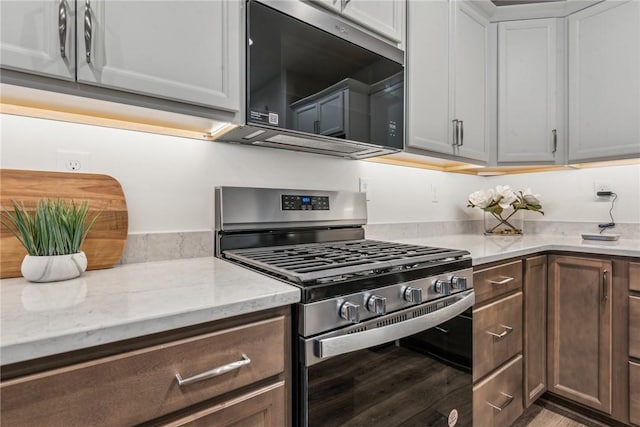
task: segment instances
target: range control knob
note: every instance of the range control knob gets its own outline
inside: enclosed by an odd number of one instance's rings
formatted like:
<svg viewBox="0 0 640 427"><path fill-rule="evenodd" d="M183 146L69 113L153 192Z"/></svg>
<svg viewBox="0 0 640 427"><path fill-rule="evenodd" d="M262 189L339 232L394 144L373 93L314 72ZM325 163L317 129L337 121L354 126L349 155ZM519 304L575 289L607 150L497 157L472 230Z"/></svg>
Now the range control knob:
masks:
<svg viewBox="0 0 640 427"><path fill-rule="evenodd" d="M366 306L368 310L375 313L379 315L384 315L386 312L386 298L377 295L373 295L368 298Z"/></svg>
<svg viewBox="0 0 640 427"><path fill-rule="evenodd" d="M451 288L457 290L463 290L467 289L467 277L452 276L451 281Z"/></svg>
<svg viewBox="0 0 640 427"><path fill-rule="evenodd" d="M358 323L360 320L359 308L360 306L356 304L349 302L344 302L340 308L340 317L345 320L349 321L353 323Z"/></svg>
<svg viewBox="0 0 640 427"><path fill-rule="evenodd" d="M449 295L450 293L452 282L450 281L438 279L434 282L434 290L436 293L440 293L444 295Z"/></svg>
<svg viewBox="0 0 640 427"><path fill-rule="evenodd" d="M418 303L418 304L422 302L422 290L423 289L414 287L408 286L403 290L403 297L405 301L413 303Z"/></svg>

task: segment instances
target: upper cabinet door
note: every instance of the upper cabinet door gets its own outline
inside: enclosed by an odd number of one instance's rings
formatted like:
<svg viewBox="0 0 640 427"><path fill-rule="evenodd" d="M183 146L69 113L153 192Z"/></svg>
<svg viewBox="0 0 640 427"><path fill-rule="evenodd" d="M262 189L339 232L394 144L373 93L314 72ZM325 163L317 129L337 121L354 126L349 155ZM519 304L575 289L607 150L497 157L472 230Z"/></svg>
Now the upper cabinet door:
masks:
<svg viewBox="0 0 640 427"><path fill-rule="evenodd" d="M457 140L457 154L466 158L487 161L489 151L489 101L488 90L489 72L488 59L490 38L489 33L489 21L466 1L455 1L454 63L453 68L454 90L454 118L461 121L459 128L459 136Z"/></svg>
<svg viewBox="0 0 640 427"><path fill-rule="evenodd" d="M342 14L378 33L394 41L399 42L403 41L403 27L404 1L398 0L341 0L342 4Z"/></svg>
<svg viewBox="0 0 640 427"><path fill-rule="evenodd" d="M452 110L450 103L449 43L450 39L450 10L449 3L445 1L427 1L409 0L407 4L407 19L406 90L407 106L406 110L407 132L405 143L407 147L452 155L454 154L453 139L453 128L451 120Z"/></svg>
<svg viewBox="0 0 640 427"><path fill-rule="evenodd" d="M569 161L579 161L629 157L640 155L640 2L636 0L624 1L606 1L568 16L569 47Z"/></svg>
<svg viewBox="0 0 640 427"><path fill-rule="evenodd" d="M1 0L0 5L0 63L1 67L75 81L75 0L47 0L29 1L19 0L13 1Z"/></svg>
<svg viewBox="0 0 640 427"><path fill-rule="evenodd" d="M199 1L146 1L84 0L78 2L78 81L168 99L235 111L240 109L240 62L242 21L240 12L243 2L231 0Z"/></svg>
<svg viewBox="0 0 640 427"><path fill-rule="evenodd" d="M564 127L558 114L563 109L559 103L563 98L560 93L562 87L561 70L563 47L564 24L562 20L553 18L521 21L514 21L499 23L498 31L498 162L548 162L563 161L562 151L559 146L564 140Z"/></svg>

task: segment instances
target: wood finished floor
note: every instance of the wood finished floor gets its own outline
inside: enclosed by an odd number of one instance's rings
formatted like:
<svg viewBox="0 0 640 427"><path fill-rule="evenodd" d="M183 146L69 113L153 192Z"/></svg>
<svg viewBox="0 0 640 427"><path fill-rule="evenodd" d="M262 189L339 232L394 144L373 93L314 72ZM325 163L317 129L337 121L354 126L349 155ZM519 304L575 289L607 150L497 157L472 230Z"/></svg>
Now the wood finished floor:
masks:
<svg viewBox="0 0 640 427"><path fill-rule="evenodd" d="M554 407L550 410L535 403L525 411L516 421L511 427L603 427L607 425L601 423L579 417L567 412L566 414L560 409Z"/></svg>

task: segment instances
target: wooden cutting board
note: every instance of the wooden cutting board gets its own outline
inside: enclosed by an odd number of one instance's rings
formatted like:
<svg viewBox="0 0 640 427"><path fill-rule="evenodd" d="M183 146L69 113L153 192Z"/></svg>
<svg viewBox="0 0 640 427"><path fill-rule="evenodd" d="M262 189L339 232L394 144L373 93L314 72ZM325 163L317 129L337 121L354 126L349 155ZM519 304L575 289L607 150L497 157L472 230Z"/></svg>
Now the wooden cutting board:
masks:
<svg viewBox="0 0 640 427"><path fill-rule="evenodd" d="M125 197L120 183L111 176L97 174L54 172L23 170L0 169L0 205L5 209L13 211L12 199L28 208L34 208L38 200L42 198L72 200L79 203L85 200L90 204L88 217L92 218L95 213L100 212L99 216L88 234L82 247L88 259L88 270L101 269L111 267L120 260L125 247L128 231L128 214ZM0 278L21 277L20 267L26 251L14 236L4 226L0 226Z"/></svg>

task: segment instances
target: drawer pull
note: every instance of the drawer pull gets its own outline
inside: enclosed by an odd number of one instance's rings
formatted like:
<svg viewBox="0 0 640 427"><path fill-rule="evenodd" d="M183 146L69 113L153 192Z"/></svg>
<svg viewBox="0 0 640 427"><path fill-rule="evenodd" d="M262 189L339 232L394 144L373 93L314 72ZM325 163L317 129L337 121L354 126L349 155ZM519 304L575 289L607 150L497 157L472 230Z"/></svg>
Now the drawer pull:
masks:
<svg viewBox="0 0 640 427"><path fill-rule="evenodd" d="M501 340L513 331L513 327L510 327L505 325L501 325L504 329L501 333L497 333L489 331L485 331L490 335L491 335L497 340Z"/></svg>
<svg viewBox="0 0 640 427"><path fill-rule="evenodd" d="M179 386L183 386L221 375L240 368L251 363L251 361L246 354L242 354L242 360L230 363L196 375L188 378L183 379L181 375L177 373L175 377L177 381Z"/></svg>
<svg viewBox="0 0 640 427"><path fill-rule="evenodd" d="M501 280L488 280L488 282L494 285L499 285L497 286L506 285L516 279L512 277L505 277Z"/></svg>
<svg viewBox="0 0 640 427"><path fill-rule="evenodd" d="M507 394L503 392L500 394L506 397L505 403L504 401L501 405L497 405L492 403L488 401L485 402L494 409L500 412L506 408L513 400L514 399L512 395Z"/></svg>

